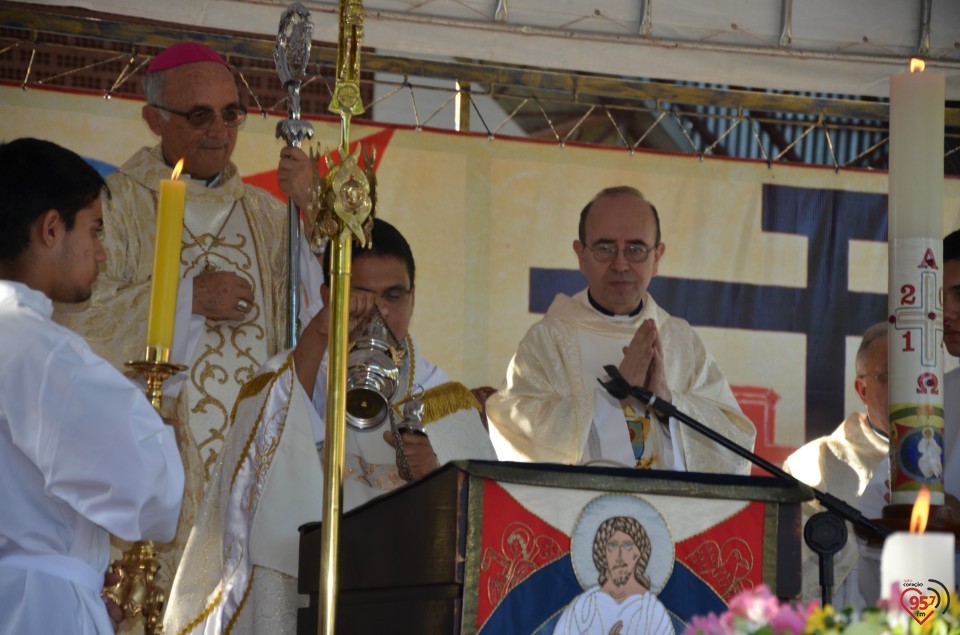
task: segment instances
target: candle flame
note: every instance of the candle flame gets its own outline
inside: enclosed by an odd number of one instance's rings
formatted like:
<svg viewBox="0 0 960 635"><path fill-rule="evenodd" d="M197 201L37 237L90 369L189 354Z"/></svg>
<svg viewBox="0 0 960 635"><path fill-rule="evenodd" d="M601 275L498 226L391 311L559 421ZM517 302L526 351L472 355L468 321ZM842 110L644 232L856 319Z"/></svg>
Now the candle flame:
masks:
<svg viewBox="0 0 960 635"><path fill-rule="evenodd" d="M919 71L919 72L923 72L925 68L925 62L922 60L916 58L912 58L910 62L910 71L911 73Z"/></svg>
<svg viewBox="0 0 960 635"><path fill-rule="evenodd" d="M912 510L910 526L910 533L924 533L929 516L930 506L930 492L927 487L923 487L919 492Z"/></svg>
<svg viewBox="0 0 960 635"><path fill-rule="evenodd" d="M184 162L184 160L182 157L177 163L173 171L171 176L171 180L177 181L182 170Z"/></svg>

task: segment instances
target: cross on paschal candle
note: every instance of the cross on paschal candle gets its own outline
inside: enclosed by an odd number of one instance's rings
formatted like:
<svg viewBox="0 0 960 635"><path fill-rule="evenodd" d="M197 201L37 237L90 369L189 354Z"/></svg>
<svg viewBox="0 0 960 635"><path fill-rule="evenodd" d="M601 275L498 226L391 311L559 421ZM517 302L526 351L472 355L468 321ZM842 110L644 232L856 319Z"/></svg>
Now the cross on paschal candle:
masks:
<svg viewBox="0 0 960 635"><path fill-rule="evenodd" d="M936 262L931 263L925 258L920 275L919 294L920 305L916 305L918 289L908 285L902 287L901 306L895 309L890 320L896 330L902 332L903 345L901 350L907 352L916 350L914 334L919 331L920 364L925 367L933 367L937 364L938 349L943 334L942 319L938 319L942 313L942 307L938 295L938 274L930 268L936 269Z"/></svg>

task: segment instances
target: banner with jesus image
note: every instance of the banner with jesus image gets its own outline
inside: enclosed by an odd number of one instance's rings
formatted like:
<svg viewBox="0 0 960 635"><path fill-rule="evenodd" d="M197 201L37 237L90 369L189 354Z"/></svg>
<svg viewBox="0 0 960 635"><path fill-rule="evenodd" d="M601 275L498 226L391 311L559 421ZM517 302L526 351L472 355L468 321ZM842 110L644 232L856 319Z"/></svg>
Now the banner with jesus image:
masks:
<svg viewBox="0 0 960 635"><path fill-rule="evenodd" d="M759 501L633 493L612 493L486 481L482 482L482 523L476 567L468 563L464 591L464 632L534 635L608 633L680 633L692 616L724 611L730 596L763 583L775 586L777 526L775 506Z"/></svg>

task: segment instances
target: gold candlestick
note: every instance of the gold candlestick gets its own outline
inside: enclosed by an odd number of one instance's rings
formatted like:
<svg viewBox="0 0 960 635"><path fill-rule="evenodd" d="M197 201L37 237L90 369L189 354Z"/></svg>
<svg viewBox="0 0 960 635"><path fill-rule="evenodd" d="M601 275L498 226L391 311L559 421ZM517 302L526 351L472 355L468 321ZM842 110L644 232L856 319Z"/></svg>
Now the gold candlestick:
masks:
<svg viewBox="0 0 960 635"><path fill-rule="evenodd" d="M148 346L143 360L134 360L126 362L126 366L134 371L137 376L144 378L147 384L146 396L159 415L160 413L163 382L170 377L186 369L186 366L169 362L169 349L162 347Z"/></svg>
<svg viewBox="0 0 960 635"><path fill-rule="evenodd" d="M156 554L152 540L133 543L129 549L124 552L122 558L111 563L109 572L119 574L119 581L112 586L104 588L103 595L116 603L122 610L124 619L132 619L140 615L143 621L144 633L150 635L162 632L160 619L166 598L164 593L155 581L156 574L160 567L156 560Z"/></svg>
<svg viewBox="0 0 960 635"><path fill-rule="evenodd" d="M140 615L143 621L145 635L152 635L162 632L161 616L166 598L164 593L154 580L159 567L153 541L141 541L133 543L120 559L111 563L109 571L119 575L119 582L104 588L103 595L117 604L122 610L124 619L132 619ZM144 359L128 361L125 365L147 381L146 396L156 411L161 414L162 383L171 376L186 369L186 366L169 362L169 348L149 346L146 350Z"/></svg>

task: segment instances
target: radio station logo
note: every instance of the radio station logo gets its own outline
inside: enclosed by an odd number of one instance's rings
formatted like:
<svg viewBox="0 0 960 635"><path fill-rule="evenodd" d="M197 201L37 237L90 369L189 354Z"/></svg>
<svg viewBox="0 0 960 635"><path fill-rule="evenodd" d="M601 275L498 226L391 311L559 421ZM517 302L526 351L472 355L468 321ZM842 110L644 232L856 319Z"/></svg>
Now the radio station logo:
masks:
<svg viewBox="0 0 960 635"><path fill-rule="evenodd" d="M950 603L950 593L943 583L934 579L928 579L927 582L906 580L902 582L903 590L900 595L900 603L904 610L908 612L918 624L922 625L933 615L938 613L943 614L948 610Z"/></svg>

